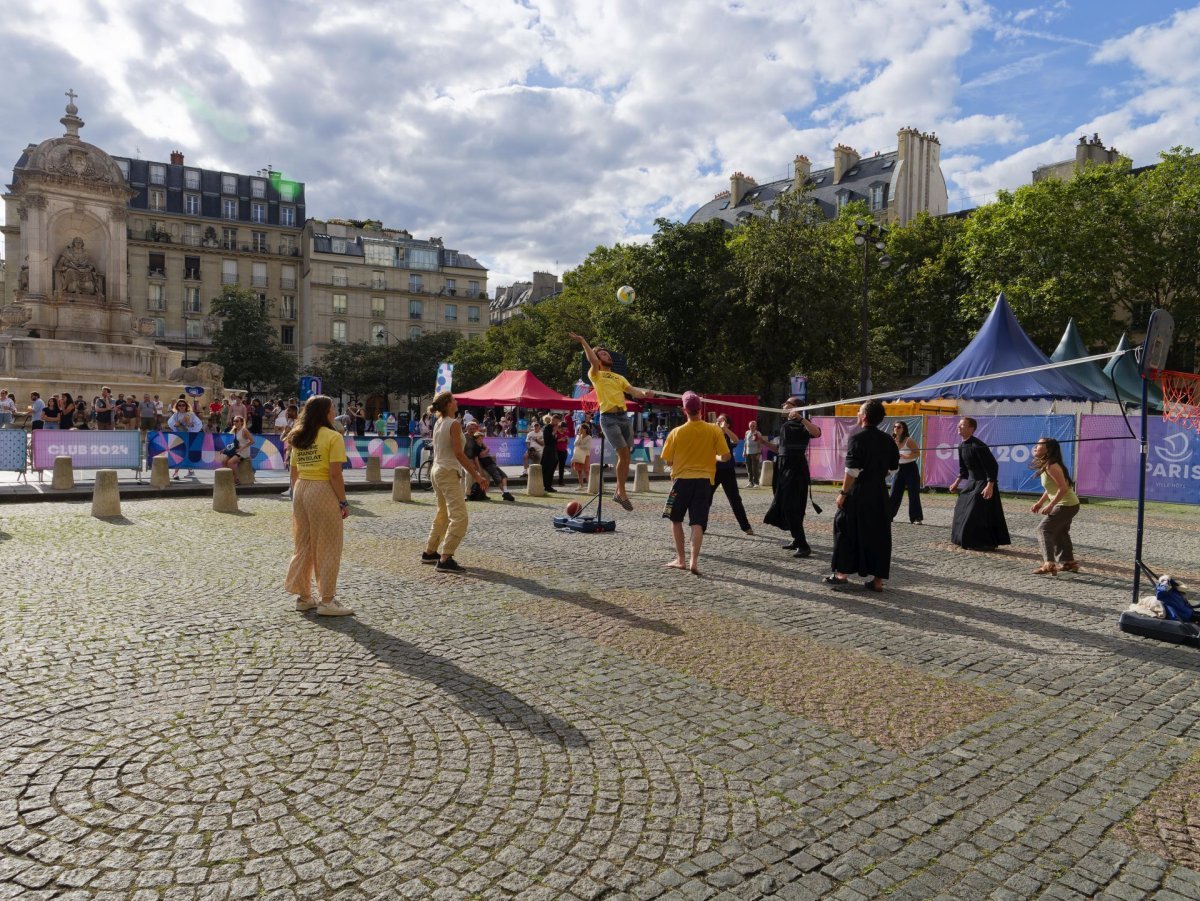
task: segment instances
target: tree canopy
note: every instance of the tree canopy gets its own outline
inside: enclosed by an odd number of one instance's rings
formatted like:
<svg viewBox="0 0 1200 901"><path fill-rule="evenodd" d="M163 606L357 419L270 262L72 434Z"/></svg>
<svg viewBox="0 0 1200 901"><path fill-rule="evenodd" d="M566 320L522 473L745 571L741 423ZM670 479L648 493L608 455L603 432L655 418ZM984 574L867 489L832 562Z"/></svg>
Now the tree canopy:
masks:
<svg viewBox="0 0 1200 901"><path fill-rule="evenodd" d="M287 392L295 391L296 365L295 358L281 347L269 318L266 304L250 289L227 285L212 302L212 313L220 322L213 336L209 359L223 367L225 387L243 389L248 392L281 390Z"/></svg>

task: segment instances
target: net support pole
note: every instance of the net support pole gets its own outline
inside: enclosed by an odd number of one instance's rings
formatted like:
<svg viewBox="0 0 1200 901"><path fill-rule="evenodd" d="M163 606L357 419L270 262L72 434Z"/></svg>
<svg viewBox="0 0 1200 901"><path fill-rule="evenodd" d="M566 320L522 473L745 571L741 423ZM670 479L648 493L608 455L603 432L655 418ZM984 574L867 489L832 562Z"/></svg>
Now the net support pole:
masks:
<svg viewBox="0 0 1200 901"><path fill-rule="evenodd" d="M600 432L601 442L599 481L597 499L596 522L602 521L602 510L604 491L604 466L605 444L605 436L602 428L600 428L600 413L598 408L597 410L594 421L597 428Z"/></svg>
<svg viewBox="0 0 1200 901"><path fill-rule="evenodd" d="M1148 395L1148 383L1143 374L1141 388L1141 408L1140 421L1141 427L1139 465L1139 482L1134 566L1133 577L1132 602L1137 603L1139 597L1142 562L1146 476L1146 471L1148 460L1148 417L1147 413Z"/></svg>

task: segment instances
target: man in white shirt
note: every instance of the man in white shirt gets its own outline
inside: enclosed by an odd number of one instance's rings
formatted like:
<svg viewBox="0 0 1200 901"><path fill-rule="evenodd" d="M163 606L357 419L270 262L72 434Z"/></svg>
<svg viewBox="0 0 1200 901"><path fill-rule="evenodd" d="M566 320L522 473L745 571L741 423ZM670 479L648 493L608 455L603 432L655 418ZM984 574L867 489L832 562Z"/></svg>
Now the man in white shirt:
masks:
<svg viewBox="0 0 1200 901"><path fill-rule="evenodd" d="M31 402L28 411L31 417L31 430L39 430L43 428L42 413L46 405L44 401L42 401L38 392L31 392Z"/></svg>

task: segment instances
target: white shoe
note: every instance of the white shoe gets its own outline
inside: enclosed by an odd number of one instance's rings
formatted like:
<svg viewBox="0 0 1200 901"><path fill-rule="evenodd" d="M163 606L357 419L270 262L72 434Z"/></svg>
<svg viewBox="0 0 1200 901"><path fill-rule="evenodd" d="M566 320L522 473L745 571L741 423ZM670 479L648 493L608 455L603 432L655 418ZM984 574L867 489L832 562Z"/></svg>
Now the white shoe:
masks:
<svg viewBox="0 0 1200 901"><path fill-rule="evenodd" d="M311 597L298 597L296 601L295 608L298 612L305 612L313 609L318 606L317 602Z"/></svg>
<svg viewBox="0 0 1200 901"><path fill-rule="evenodd" d="M342 607L335 602L326 603L322 602L316 606L317 615L324 616L346 616L353 615L353 610Z"/></svg>

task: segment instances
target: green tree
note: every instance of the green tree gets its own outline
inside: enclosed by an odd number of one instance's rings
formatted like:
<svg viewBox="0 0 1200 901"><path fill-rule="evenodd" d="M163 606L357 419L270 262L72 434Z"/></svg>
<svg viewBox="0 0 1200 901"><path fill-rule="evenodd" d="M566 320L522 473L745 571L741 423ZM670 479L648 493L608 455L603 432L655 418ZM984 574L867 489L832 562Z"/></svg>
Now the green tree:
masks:
<svg viewBox="0 0 1200 901"><path fill-rule="evenodd" d="M294 357L282 349L268 317L266 305L251 290L234 286L225 286L221 294L212 300L212 312L221 323L213 336L209 359L223 367L225 387L244 389L249 392L280 389L293 392L296 378L296 365Z"/></svg>

